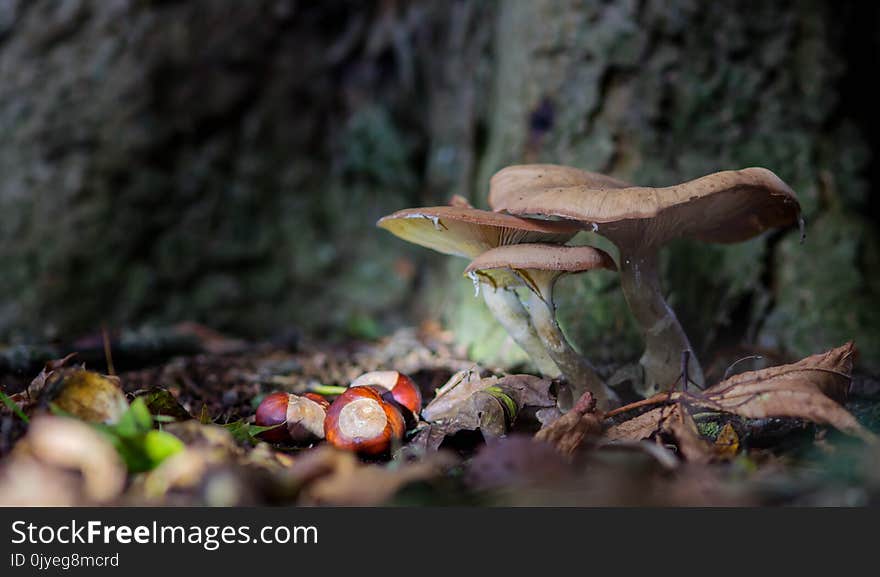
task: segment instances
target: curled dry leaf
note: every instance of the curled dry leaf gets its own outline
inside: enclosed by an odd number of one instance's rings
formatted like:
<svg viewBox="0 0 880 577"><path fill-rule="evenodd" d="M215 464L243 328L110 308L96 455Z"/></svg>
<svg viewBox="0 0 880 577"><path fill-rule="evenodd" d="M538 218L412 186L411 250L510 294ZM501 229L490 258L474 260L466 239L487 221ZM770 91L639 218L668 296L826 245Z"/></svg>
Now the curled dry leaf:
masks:
<svg viewBox="0 0 880 577"><path fill-rule="evenodd" d="M585 392L571 410L540 430L535 436L535 440L549 443L564 455L570 456L581 446L586 439L601 436L603 416L595 411L595 400L590 392Z"/></svg>
<svg viewBox="0 0 880 577"><path fill-rule="evenodd" d="M676 392L660 395L635 404L640 405L680 402L710 410L734 414L749 419L784 417L798 418L833 427L870 443L877 442L877 436L859 423L856 418L834 400L844 398L847 391L855 348L852 342L826 352L810 356L795 363L742 373L729 378L698 394ZM604 433L607 439L627 439L648 438L661 430L666 419L672 415L670 406L662 406L611 427ZM679 428L678 432L684 434L685 429Z"/></svg>
<svg viewBox="0 0 880 577"><path fill-rule="evenodd" d="M462 431L479 431L485 440L497 438L506 433L520 410L524 407L554 407L556 403L550 392L551 381L530 375L509 375L501 378L493 377L478 379L463 372L455 376L440 391L437 397L422 411L422 416L433 422L418 432L411 445L417 449L431 451L437 450L446 438Z"/></svg>
<svg viewBox="0 0 880 577"><path fill-rule="evenodd" d="M299 503L309 505L331 504L353 506L373 506L385 503L400 489L409 483L426 480L439 476L456 463L456 459L446 453L437 453L417 462L387 465L363 464L351 452L338 450L328 446L322 446L305 454L294 462L289 473L301 483Z"/></svg>
<svg viewBox="0 0 880 577"><path fill-rule="evenodd" d="M707 463L715 456L711 445L701 436L691 415L682 405L673 405L671 413L664 423L665 431L669 433L678 448L679 453L686 461L694 463Z"/></svg>
<svg viewBox="0 0 880 577"><path fill-rule="evenodd" d="M486 387L494 385L498 381L496 377L481 378L478 370L468 369L456 373L441 387L437 389L435 398L422 410L422 417L428 421L438 421L451 416L455 414L457 405L468 399L473 393Z"/></svg>
<svg viewBox="0 0 880 577"><path fill-rule="evenodd" d="M32 380L27 389L27 396L30 400L35 401L41 397L43 391L47 385L49 379L55 371L68 365L77 355L77 353L72 353L60 359L51 360L46 363L40 373Z"/></svg>
<svg viewBox="0 0 880 577"><path fill-rule="evenodd" d="M504 435L515 416L516 404L510 397L505 395L498 390L478 390L463 402L456 404L455 413L444 420L429 425L418 432L410 446L425 451L437 451L446 438L462 431L479 431L485 440L497 438Z"/></svg>
<svg viewBox="0 0 880 577"><path fill-rule="evenodd" d="M813 355L795 363L738 374L715 385L693 399L688 399L689 403L713 410L731 413L747 418L791 417L805 419L816 423L833 426L843 432L869 442L876 442L877 436L859 423L854 416L835 401L845 398L855 351L854 343L850 342L842 346L821 354Z"/></svg>
<svg viewBox="0 0 880 577"><path fill-rule="evenodd" d="M542 407L555 407L555 401L550 391L552 381L531 375L510 375L500 378L492 376L481 379L476 371L459 371L444 386L437 390L437 395L422 412L422 417L428 421L438 421L454 417L460 410L460 405L466 401L476 392L493 387L497 387L514 400L520 408L525 406Z"/></svg>
<svg viewBox="0 0 880 577"><path fill-rule="evenodd" d="M677 446L680 455L689 462L707 463L713 455L711 447L700 435L693 419L680 403L659 407L611 427L604 434L605 440L629 442L652 439L661 444L672 442Z"/></svg>

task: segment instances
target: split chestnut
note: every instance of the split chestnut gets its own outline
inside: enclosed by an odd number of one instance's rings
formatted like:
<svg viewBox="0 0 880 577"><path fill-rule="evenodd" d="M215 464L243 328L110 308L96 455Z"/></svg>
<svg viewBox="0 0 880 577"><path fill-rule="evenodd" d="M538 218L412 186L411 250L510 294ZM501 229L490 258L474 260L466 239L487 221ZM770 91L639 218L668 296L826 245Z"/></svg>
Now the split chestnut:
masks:
<svg viewBox="0 0 880 577"><path fill-rule="evenodd" d="M404 418L399 410L393 405L385 400L372 386L355 386L347 390L334 400L327 412L324 424L324 433L328 442L341 449L355 451L365 456L379 456L389 453L394 445L402 441L406 429Z"/></svg>
<svg viewBox="0 0 880 577"><path fill-rule="evenodd" d="M255 419L255 424L262 427L280 425L275 428L261 433L261 438L271 442L290 442L298 444L303 444L324 438L324 420L329 405L328 401L318 394L310 393L300 396L283 392L275 392L266 396L257 409Z"/></svg>

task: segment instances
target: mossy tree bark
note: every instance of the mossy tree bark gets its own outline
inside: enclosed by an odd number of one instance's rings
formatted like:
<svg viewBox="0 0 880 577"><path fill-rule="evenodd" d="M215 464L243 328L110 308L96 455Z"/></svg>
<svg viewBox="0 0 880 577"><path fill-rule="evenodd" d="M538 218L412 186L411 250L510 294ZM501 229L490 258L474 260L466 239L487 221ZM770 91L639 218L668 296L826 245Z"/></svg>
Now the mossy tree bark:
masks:
<svg viewBox="0 0 880 577"><path fill-rule="evenodd" d="M661 286L703 360L709 350L741 341L803 355L856 337L864 364L880 369L878 260L876 172L866 173L868 143L877 146L875 106L860 77L875 61L877 7L818 0L699 3L688 0L562 0L365 3L210 0L183 2L37 1L0 3L0 265L0 341L68 336L97 329L102 322L125 326L193 318L222 329L262 335L294 326L372 336L419 313L435 315L442 298L448 317L493 323L490 317L447 313L475 305L465 279L447 276L440 259L373 229L376 218L402 206L444 202L455 192L482 206L490 174L510 162L558 162L609 173L642 184L663 185L722 169L762 164L780 174L799 193L809 223L806 246L786 231L727 248L681 243L661 254ZM564 280L556 292L563 329L596 364L637 357L642 345L612 273ZM448 298L453 282L462 298Z"/></svg>

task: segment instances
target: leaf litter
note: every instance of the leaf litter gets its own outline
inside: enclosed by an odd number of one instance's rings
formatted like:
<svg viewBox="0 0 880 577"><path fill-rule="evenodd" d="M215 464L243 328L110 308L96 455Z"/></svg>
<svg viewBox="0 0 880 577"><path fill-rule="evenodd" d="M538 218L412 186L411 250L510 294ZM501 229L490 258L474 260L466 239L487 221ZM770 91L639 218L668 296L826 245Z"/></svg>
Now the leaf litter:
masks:
<svg viewBox="0 0 880 577"><path fill-rule="evenodd" d="M9 447L0 461L0 504L83 504L250 505L258 504L371 505L406 503L641 505L734 505L831 502L853 494L853 477L866 503L880 496L877 436L846 408L855 349L852 343L788 364L733 375L704 390L666 393L601 414L588 393L563 415L556 410L555 381L473 364L436 326L401 331L379 342L327 347L306 343L295 350L245 343L195 329L188 332L211 342L197 354L185 354L109 377L87 370L70 356L48 363L25 390L5 392L0 447ZM304 446L265 443L252 417L261 397L278 389L300 394L321 387L328 392L371 370L398 370L413 377L427 400L420 422L388 459L364 459L321 443ZM845 458L850 465L845 480L834 476L835 464ZM76 408L76 414L57 405L70 392L89 393L63 405ZM70 445L60 456L55 448L68 446L53 439L63 434ZM799 444L796 452L785 448L792 438Z"/></svg>

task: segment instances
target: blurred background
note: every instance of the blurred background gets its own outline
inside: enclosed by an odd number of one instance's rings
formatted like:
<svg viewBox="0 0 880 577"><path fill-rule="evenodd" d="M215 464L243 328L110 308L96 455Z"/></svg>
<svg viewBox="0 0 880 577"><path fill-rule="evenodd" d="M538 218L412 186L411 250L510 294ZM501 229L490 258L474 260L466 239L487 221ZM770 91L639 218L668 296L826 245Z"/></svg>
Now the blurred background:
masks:
<svg viewBox="0 0 880 577"><path fill-rule="evenodd" d="M134 329L192 320L233 335L260 340L295 331L315 339L372 339L427 320L440 321L479 360L501 363L522 360L460 274L466 262L411 246L374 227L376 219L399 208L445 203L453 193L484 207L490 174L511 163L554 162L607 173L642 185L665 186L720 170L759 165L772 169L795 189L805 210L808 240L801 246L796 231L776 231L742 244L722 247L680 242L664 254L664 282L670 299L708 366L718 350L769 351L785 356L805 355L856 339L863 369L880 372L880 243L878 239L880 169L873 157L880 140L874 73L877 66L880 5L847 1L545 0L499 1L87 0L0 0L0 343L14 346L70 340L108 327ZM642 347L611 272L565 278L558 288L562 324L574 341L598 362L632 362Z"/></svg>

